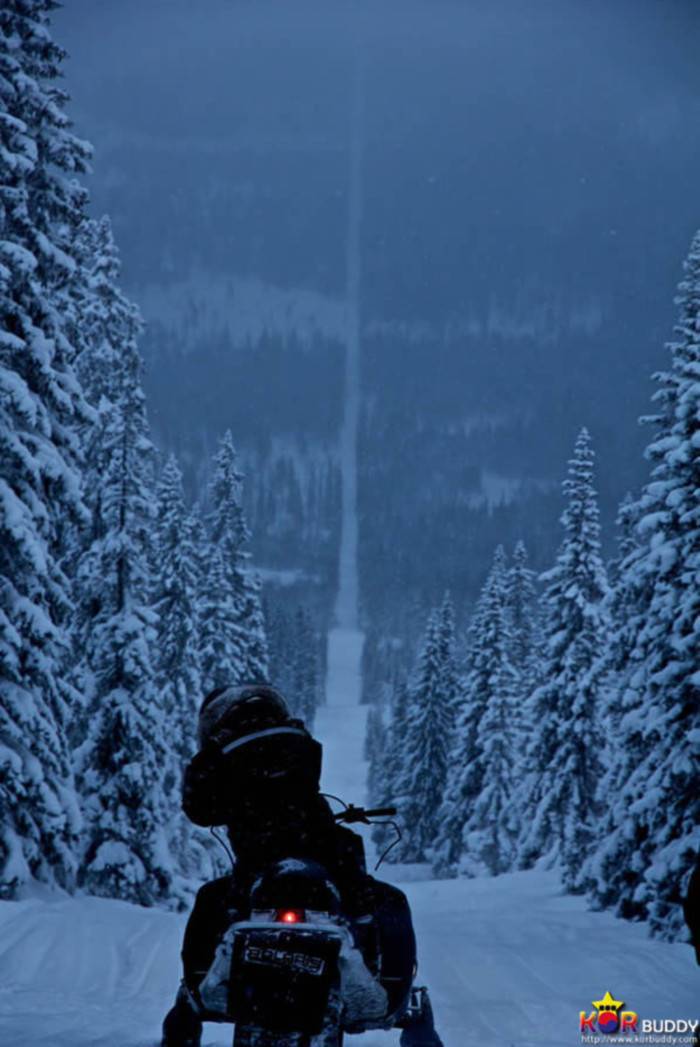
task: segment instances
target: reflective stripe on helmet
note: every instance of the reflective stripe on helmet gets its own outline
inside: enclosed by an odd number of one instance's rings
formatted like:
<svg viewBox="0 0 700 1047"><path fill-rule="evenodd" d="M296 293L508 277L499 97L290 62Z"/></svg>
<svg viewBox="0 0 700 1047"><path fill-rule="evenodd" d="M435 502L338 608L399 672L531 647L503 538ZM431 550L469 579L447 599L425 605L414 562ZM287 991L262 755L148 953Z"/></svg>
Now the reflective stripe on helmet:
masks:
<svg viewBox="0 0 700 1047"><path fill-rule="evenodd" d="M233 750L257 739L269 736L283 734L292 734L307 737L307 732L299 728L287 727L276 727L263 730L246 735L226 745L221 750L223 754L227 754Z"/></svg>

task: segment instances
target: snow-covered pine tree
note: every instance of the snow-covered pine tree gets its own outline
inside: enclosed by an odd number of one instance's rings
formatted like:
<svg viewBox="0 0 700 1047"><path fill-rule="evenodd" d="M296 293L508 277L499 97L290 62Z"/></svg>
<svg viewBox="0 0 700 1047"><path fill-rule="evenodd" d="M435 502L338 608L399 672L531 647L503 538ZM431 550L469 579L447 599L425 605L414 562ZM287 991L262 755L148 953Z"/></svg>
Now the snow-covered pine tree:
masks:
<svg viewBox="0 0 700 1047"><path fill-rule="evenodd" d="M367 629L362 654L362 704L380 704L390 709L394 691L396 678L406 672L404 643L394 635L395 625L385 615L379 614L379 620ZM421 621L426 617L422 612Z"/></svg>
<svg viewBox="0 0 700 1047"><path fill-rule="evenodd" d="M491 681L490 693L476 730L476 746L481 776L481 787L462 831L464 851L460 866L461 871L470 874L486 873L496 875L508 871L514 863L518 828L517 812L513 799L513 788L516 775L520 722L519 709L518 673L509 659L513 646L508 609L508 573L502 574L499 562L494 582L505 583L500 599L501 611L499 615L498 601L494 599L490 634L482 633L483 638L493 645L492 662L495 671ZM494 584L494 597L499 595Z"/></svg>
<svg viewBox="0 0 700 1047"><path fill-rule="evenodd" d="M387 774L387 762L389 742L389 732L384 720L384 706L376 703L370 705L367 713L364 755L367 765L367 779L366 802L369 807L382 807L389 802L386 786ZM391 840L391 831L386 823L387 819L375 823L372 832L372 838L380 854L384 851Z"/></svg>
<svg viewBox="0 0 700 1047"><path fill-rule="evenodd" d="M544 575L545 647L541 673L543 682L533 693L530 705L534 728L527 756L527 793L519 806L524 823L519 860L527 866L546 853L558 853L565 888L580 891L584 886L581 870L597 839L599 810L596 794L603 767L599 761L603 675L599 656L609 633L606 599L609 588L600 549L599 511L593 483L594 455L586 428L579 433L563 490L568 502L562 517L564 536L554 567Z"/></svg>
<svg viewBox="0 0 700 1047"><path fill-rule="evenodd" d="M214 546L210 552L205 586L200 601L202 675L205 694L213 688L225 686L242 680L242 668L245 664L246 644L240 618L240 607L229 585L227 566L222 548Z"/></svg>
<svg viewBox="0 0 700 1047"><path fill-rule="evenodd" d="M91 276L96 254L96 240L97 222L84 217L76 231L73 243L73 251L76 265L72 294L61 305L65 331L75 351L74 370L85 399L91 406L90 416L84 419L80 428L81 456L81 484L86 516L79 521L63 520L61 530L62 562L65 573L71 579L72 595L71 628L66 630L70 643L64 679L74 686L76 717L79 722L84 690L83 669L79 643L79 618L75 585L75 578L80 558L84 550L85 536L92 514L88 497L89 491L86 475L90 467L90 452L99 431L99 413L95 408L97 401L92 395L91 376L80 363L89 355L95 300Z"/></svg>
<svg viewBox="0 0 700 1047"><path fill-rule="evenodd" d="M198 566L193 537L193 524L185 504L181 472L175 456L171 455L166 462L158 488L157 575L154 581L154 608L158 616L158 638L157 679L163 711L170 721L173 753L180 765L192 757L196 747L196 725L198 709L202 694L199 649Z"/></svg>
<svg viewBox="0 0 700 1047"><path fill-rule="evenodd" d="M76 834L80 826L65 735L71 714L64 684L71 602L70 583L62 567L64 529L82 518L79 477L81 424L90 416L74 371L76 348L70 341L65 315L72 314L81 276L73 254L76 234L83 217L86 193L73 176L86 170L90 149L72 135L65 111L67 96L56 86L64 54L51 39L48 23L52 0L7 0L0 9L0 318L0 444L0 662L0 896L13 896L31 877L70 888L74 882Z"/></svg>
<svg viewBox="0 0 700 1047"><path fill-rule="evenodd" d="M615 775L619 762L616 758L618 732L629 700L636 706L639 700L630 692L621 702L620 695L625 691L635 669L632 654L640 610L648 605L651 589L643 573L633 568L642 551L636 537L638 506L629 493L619 507L616 521L617 535L617 554L609 562L607 568L609 587L606 603L610 629L607 642L600 655L601 667L605 682L601 712L604 722L604 730L610 744L610 751L605 754L607 770L601 782L600 795L604 805L612 787L611 774Z"/></svg>
<svg viewBox="0 0 700 1047"><path fill-rule="evenodd" d="M188 823L181 810L181 785L183 769L195 752L197 715L202 695L200 660L199 568L193 517L186 509L181 472L175 456L171 455L166 462L158 488L157 556L154 583L154 608L158 616L156 682L166 727L165 736L168 741L164 770L164 787L169 813L167 829L169 848L178 871L188 881L202 880L211 875L215 860L208 837ZM175 891L184 902L188 899L188 885L176 880Z"/></svg>
<svg viewBox="0 0 700 1047"><path fill-rule="evenodd" d="M112 403L118 394L115 384L117 377L121 342L125 332L133 322L134 305L124 296L120 288L121 264L109 217L105 216L98 220L86 219L79 229L78 244L85 275L85 292L81 300L78 320L81 334L81 352L78 358L78 369L81 382L91 403L97 407L103 397Z"/></svg>
<svg viewBox="0 0 700 1047"><path fill-rule="evenodd" d="M91 636L95 620L99 612L104 591L99 568L100 543L108 531L103 515L104 480L109 467L111 451L106 429L114 423L114 406L123 393L124 367L139 367L136 343L141 327L140 315L135 305L125 297L118 284L121 266L109 219L105 217L98 222L86 219L80 227L78 241L85 281L75 321L81 332L80 351L77 361L78 374L94 412L90 424L83 426L83 498L89 514L88 523L77 536L77 583L74 588L73 664L71 676L77 682L85 704L89 705L93 698L92 672L87 655L91 648Z"/></svg>
<svg viewBox="0 0 700 1047"><path fill-rule="evenodd" d="M317 642L312 620L306 608L298 607L294 621L294 630L295 636L291 690L296 713L305 723L310 731L313 727L316 710L318 704L319 676Z"/></svg>
<svg viewBox="0 0 700 1047"><path fill-rule="evenodd" d="M171 730L160 706L154 659L157 618L148 605L153 582L149 576L148 547L155 529L152 454L140 377L141 362L136 341L141 327L134 309L121 348L121 358L115 380L115 400L103 417L101 458L108 463L100 483L100 528L81 564L81 575L99 579L92 621L86 640L86 656L95 680L84 740L76 752L87 825L79 881L91 893L149 904L170 899L172 873L166 838L169 806L163 782Z"/></svg>
<svg viewBox="0 0 700 1047"><path fill-rule="evenodd" d="M518 691L524 698L531 689L531 684L538 674L537 664L541 646L539 603L536 582L536 572L530 568L527 550L523 541L518 541L514 549L507 577L506 603L509 617L509 626L511 637L510 660L519 677Z"/></svg>
<svg viewBox="0 0 700 1047"><path fill-rule="evenodd" d="M680 901L700 846L700 674L697 667L700 648L700 511L698 507L700 426L700 232L693 239L677 301L680 307L669 369L655 376L659 387L654 398L660 410L652 420L657 431L647 451L653 471L635 510L638 547L622 564L620 585L637 598L625 641L632 669L622 677L621 699L625 706L617 740L619 788L611 798L612 829L606 850L599 861L595 895L604 903L614 902L620 915L649 919L653 932L671 939L685 934Z"/></svg>
<svg viewBox="0 0 700 1047"><path fill-rule="evenodd" d="M242 627L245 638L245 660L241 676L247 681L261 683L269 681L269 651L262 605L262 586L259 576L254 573L248 575L245 580L245 591L242 612Z"/></svg>
<svg viewBox="0 0 700 1047"><path fill-rule="evenodd" d="M204 677L204 609L207 598L210 563L211 548L207 533L207 529L201 504L197 502L191 508L189 515L189 523L197 581L196 599L198 608L199 636L199 663L203 694L206 694L206 683Z"/></svg>
<svg viewBox="0 0 700 1047"><path fill-rule="evenodd" d="M292 614L277 604L273 606L266 606L265 621L266 634L269 640L269 680L285 697L294 716L301 718L312 729L316 710L322 698L322 675L321 646L311 613L307 607L299 605Z"/></svg>
<svg viewBox="0 0 700 1047"><path fill-rule="evenodd" d="M369 707L367 716L364 749L364 757L368 765L367 792L368 803L372 806L384 801L385 784L384 765L386 755L387 731L384 723L382 706L374 704Z"/></svg>
<svg viewBox="0 0 700 1047"><path fill-rule="evenodd" d="M438 656L441 672L440 690L450 711L450 737L454 730L460 706L461 696L456 656L455 619L454 607L450 593L446 592L441 605L437 613L437 634Z"/></svg>
<svg viewBox="0 0 700 1047"><path fill-rule="evenodd" d="M266 635L268 639L269 653L269 681L275 687L291 702L291 668L293 660L293 640L291 635L292 627L290 615L278 603L266 600L263 606Z"/></svg>
<svg viewBox="0 0 700 1047"><path fill-rule="evenodd" d="M506 583L506 604L510 637L509 659L516 674L513 691L512 718L513 781L516 788L520 787L527 772L523 757L533 726L528 720L529 698L540 681L542 642L539 603L536 581L536 573L530 568L527 550L523 542L518 540L514 549Z"/></svg>
<svg viewBox="0 0 700 1047"><path fill-rule="evenodd" d="M206 689L248 679L249 671L257 678L267 678L268 657L260 595L259 581L245 570L249 555L245 548L250 536L246 525L241 502L242 475L239 471L236 452L231 432L227 431L221 440L215 458L210 494L209 536L212 548L205 604L202 658L203 675ZM217 609L219 599L222 605Z"/></svg>
<svg viewBox="0 0 700 1047"><path fill-rule="evenodd" d="M399 783L405 767L405 741L409 703L408 685L406 681L396 681L391 708L391 719L386 728L384 744L384 755L382 760L375 762L375 767L371 773L374 780L374 795L370 794L371 803L381 806L397 805ZM378 849L382 850L390 843L392 834L386 825L377 824L372 831L372 838ZM392 862L400 859L400 851L398 847L392 849L387 855L387 861Z"/></svg>
<svg viewBox="0 0 700 1047"><path fill-rule="evenodd" d="M598 843L587 859L584 875L592 901L598 908L617 907L619 915L634 918L645 915L644 907L634 902L635 889L645 871L640 840L635 838L638 826L626 813L636 798L634 791L641 784L634 774L652 742L642 734L641 706L643 698L645 670L634 644L647 614L653 590L650 576L641 567L645 550L636 537L639 504L628 495L618 511L618 551L607 569L613 582L607 600L610 623L609 639L600 654L601 672L604 682L601 735L607 742L603 751L604 772L599 783L598 800L601 813ZM625 816L621 818L619 804L624 794Z"/></svg>
<svg viewBox="0 0 700 1047"><path fill-rule="evenodd" d="M454 696L446 686L449 671L447 661L451 656L450 645L441 634L442 611L433 611L429 618L415 669L409 681L407 714L403 743L402 769L396 784L398 805L406 835L401 846L402 860L419 862L431 860L438 831L438 817L444 794L454 719Z"/></svg>
<svg viewBox="0 0 700 1047"><path fill-rule="evenodd" d="M514 671L509 660L510 639L506 604L507 582L507 561L502 547L497 548L491 570L478 600L470 630L469 650L462 690L462 701L449 760L449 770L443 806L440 812L435 867L438 875L454 875L458 870L470 875L481 871L500 872L510 864L512 853L512 822L510 766L513 757L510 747Z"/></svg>
<svg viewBox="0 0 700 1047"><path fill-rule="evenodd" d="M637 515L637 502L629 491L619 505L616 521L617 554L608 562L607 569L608 578L611 591L609 600L611 611L615 606L617 597L613 590L622 576L624 562L638 549L638 543L636 535ZM613 612L613 618L617 617Z"/></svg>

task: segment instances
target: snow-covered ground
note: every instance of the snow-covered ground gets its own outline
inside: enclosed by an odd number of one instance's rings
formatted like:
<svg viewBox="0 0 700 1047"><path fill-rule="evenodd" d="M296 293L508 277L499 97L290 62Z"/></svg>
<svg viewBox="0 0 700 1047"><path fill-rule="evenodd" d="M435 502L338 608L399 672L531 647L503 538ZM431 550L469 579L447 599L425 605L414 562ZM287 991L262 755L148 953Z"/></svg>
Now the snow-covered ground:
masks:
<svg viewBox="0 0 700 1047"><path fill-rule="evenodd" d="M609 991L644 1017L699 1017L700 977L688 946L664 944L647 939L644 928L615 920L610 915L589 913L580 899L561 896L553 874L521 873L490 880L405 883L418 933L421 977L430 986L445 1047L495 1047L531 1045L561 1047L578 1043L578 1013ZM7 1047L140 1047L157 1043L159 1025L178 981L178 954L184 918L117 902L86 899L0 903L0 1044ZM398 1033L369 1033L351 1040L361 1047L387 1047L398 1042ZM231 1044L231 1029L208 1024L203 1041L206 1046Z"/></svg>

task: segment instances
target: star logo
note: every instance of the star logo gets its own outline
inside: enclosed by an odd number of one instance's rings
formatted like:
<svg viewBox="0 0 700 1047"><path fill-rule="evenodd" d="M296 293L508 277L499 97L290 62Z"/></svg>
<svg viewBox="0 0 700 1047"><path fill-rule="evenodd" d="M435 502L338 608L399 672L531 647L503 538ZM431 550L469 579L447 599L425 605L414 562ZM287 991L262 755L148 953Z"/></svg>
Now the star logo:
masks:
<svg viewBox="0 0 700 1047"><path fill-rule="evenodd" d="M608 990L602 1000L593 1001L593 1006L599 1011L617 1013L624 1005L624 1001L615 1000Z"/></svg>
<svg viewBox="0 0 700 1047"><path fill-rule="evenodd" d="M583 1039L589 1036L595 1036L602 1034L609 1036L619 1033L624 1034L632 1034L636 1032L638 1023L638 1016L636 1012L623 1010L624 1002L616 998L607 990L605 994L601 999L593 1001L594 1010L589 1013L583 1011L579 1012L579 1028Z"/></svg>

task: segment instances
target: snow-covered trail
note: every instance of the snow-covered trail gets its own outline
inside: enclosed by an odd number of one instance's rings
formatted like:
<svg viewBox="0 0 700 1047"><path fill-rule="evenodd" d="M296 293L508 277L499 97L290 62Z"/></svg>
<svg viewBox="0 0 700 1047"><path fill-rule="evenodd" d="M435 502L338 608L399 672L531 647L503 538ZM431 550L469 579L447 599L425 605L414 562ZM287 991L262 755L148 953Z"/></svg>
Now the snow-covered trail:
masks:
<svg viewBox="0 0 700 1047"><path fill-rule="evenodd" d="M337 628L329 634L328 675L326 686L327 703L318 708L314 730L315 735L323 745L323 756L321 790L348 803L362 806L365 802L367 768L363 753L366 727L367 706L360 705L361 685L361 662L364 637L358 630ZM374 854L368 830L354 825L354 830L362 833L369 859ZM341 806L331 800L331 806L337 811Z"/></svg>
<svg viewBox="0 0 700 1047"><path fill-rule="evenodd" d="M363 804L365 796L366 767L363 754L367 707L359 705L361 688L361 662L364 637L358 630L336 629L329 634L328 673L326 688L327 703L317 710L314 732L323 745L323 762L322 789L355 804Z"/></svg>
<svg viewBox="0 0 700 1047"><path fill-rule="evenodd" d="M649 941L642 926L623 923L606 914L589 913L582 899L562 896L553 874L515 873L492 880L403 883L413 907L419 943L421 976L430 986L445 1047L574 1047L578 1042L578 1013L608 991L645 1018L699 1017L700 976L689 947ZM53 902L0 903L0 1045L12 1047L153 1047L178 977L178 951L185 918L116 902L81 899ZM369 1033L349 1041L361 1047L397 1047L398 1033ZM231 1043L231 1029L207 1024L204 1047Z"/></svg>
<svg viewBox="0 0 700 1047"><path fill-rule="evenodd" d="M358 536L357 489L357 445L360 408L361 302L361 233L363 206L364 77L363 61L357 56L354 78L350 127L346 251L346 297L347 325L345 367L344 412L340 443L340 460L342 480L342 513L339 560L339 586L336 605L336 624L340 629L356 630L358 622Z"/></svg>
<svg viewBox="0 0 700 1047"><path fill-rule="evenodd" d="M179 982L179 952L183 923L180 917L115 901L82 899L51 902L39 901L0 904L0 1043L5 1047L128 1047L156 1043L160 1022Z"/></svg>
<svg viewBox="0 0 700 1047"><path fill-rule="evenodd" d="M366 770L363 754L367 709L360 706L362 653L364 641L358 622L358 519L357 496L357 446L360 403L360 310L361 260L360 239L363 205L364 73L362 60L358 54L355 67L350 128L347 228L346 245L346 285L347 325L344 411L340 451L342 482L342 513L339 561L339 583L335 612L335 626L328 636L328 675L326 683L326 703L318 711L314 730L324 747L322 787L325 792L357 805L364 803Z"/></svg>

